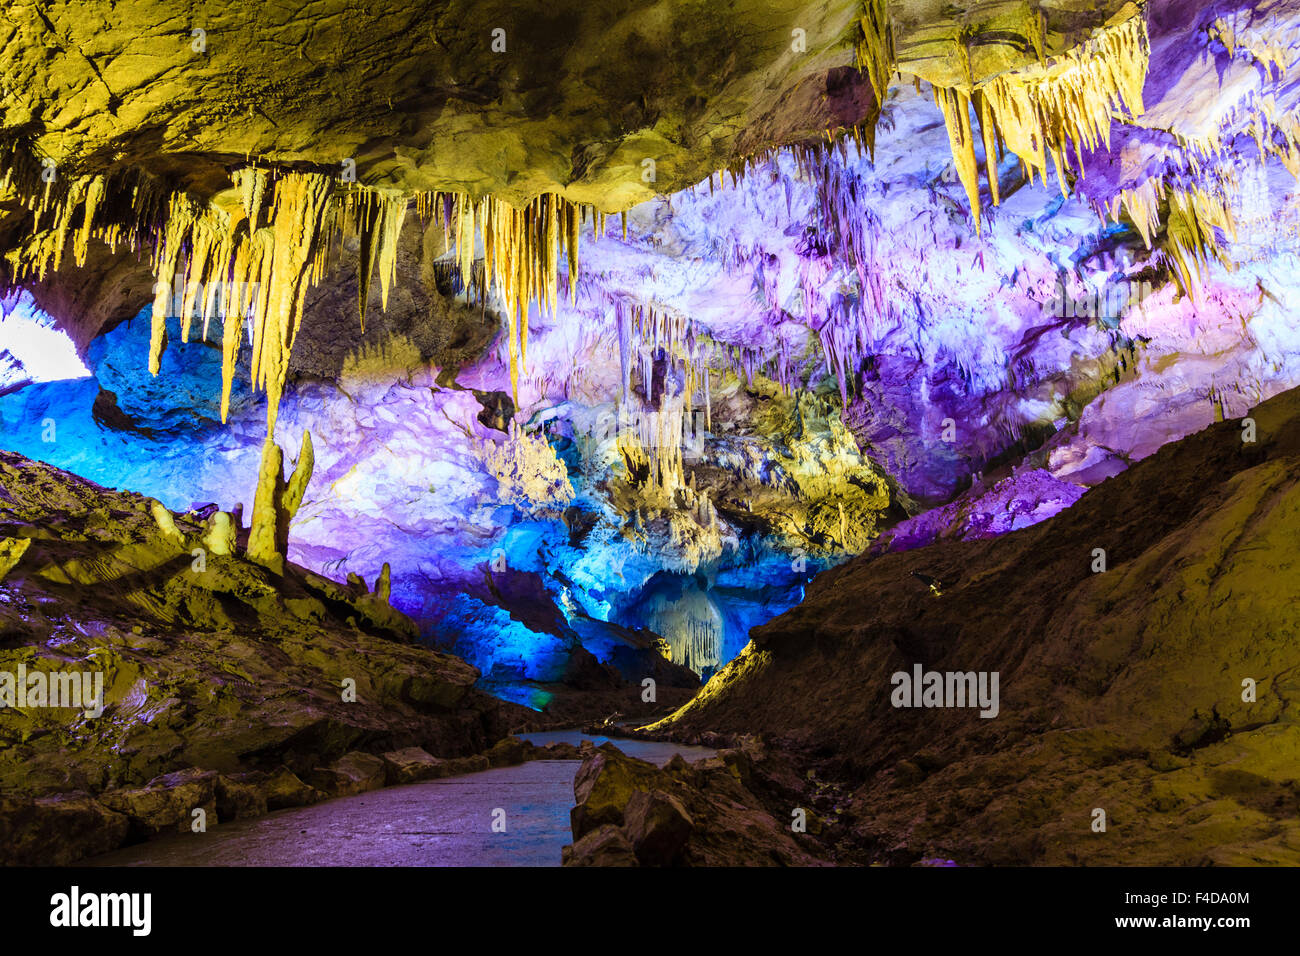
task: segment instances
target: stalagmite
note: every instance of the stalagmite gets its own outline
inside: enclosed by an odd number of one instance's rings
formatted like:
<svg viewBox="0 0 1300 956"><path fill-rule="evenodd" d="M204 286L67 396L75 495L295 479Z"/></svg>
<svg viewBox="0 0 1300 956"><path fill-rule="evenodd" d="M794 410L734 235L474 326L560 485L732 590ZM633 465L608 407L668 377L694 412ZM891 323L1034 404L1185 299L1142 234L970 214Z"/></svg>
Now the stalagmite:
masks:
<svg viewBox="0 0 1300 956"><path fill-rule="evenodd" d="M179 546L183 543L183 537L176 525L172 514L162 503L155 500L151 502L151 514L159 530L166 539Z"/></svg>
<svg viewBox="0 0 1300 956"><path fill-rule="evenodd" d="M203 537L203 545L210 554L218 556L228 556L235 553L237 529L234 518L228 512L216 511L207 521L207 528Z"/></svg>
<svg viewBox="0 0 1300 956"><path fill-rule="evenodd" d="M290 520L297 514L314 468L314 456L310 433L304 432L301 451L294 469L286 483L283 474L283 452L270 438L264 441L247 549L247 558L283 574Z"/></svg>
<svg viewBox="0 0 1300 956"><path fill-rule="evenodd" d="M253 507L252 521L245 555L253 561L271 568L279 573L283 573L283 557L276 548L277 507L283 488L283 455L281 449L269 438L264 441Z"/></svg>

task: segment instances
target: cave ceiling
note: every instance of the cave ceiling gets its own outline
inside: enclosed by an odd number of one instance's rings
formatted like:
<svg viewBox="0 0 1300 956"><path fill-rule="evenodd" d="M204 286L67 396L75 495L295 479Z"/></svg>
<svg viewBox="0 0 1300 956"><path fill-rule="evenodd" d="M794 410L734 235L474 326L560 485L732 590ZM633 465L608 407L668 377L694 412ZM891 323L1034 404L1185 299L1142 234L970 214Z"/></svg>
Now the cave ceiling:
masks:
<svg viewBox="0 0 1300 956"><path fill-rule="evenodd" d="M249 161L341 169L351 160L359 183L414 192L444 190L496 196L518 205L548 191L613 212L699 181L749 154L874 120L877 106L868 71L858 75L855 42L893 47L896 77L965 88L1073 48L1107 22L1132 18L1138 7L1121 2L894 2L873 12L856 0L820 2L477 2L268 4L158 1L149 4L11 2L0 30L4 136L73 176L135 166L206 199L229 187L228 167Z"/></svg>

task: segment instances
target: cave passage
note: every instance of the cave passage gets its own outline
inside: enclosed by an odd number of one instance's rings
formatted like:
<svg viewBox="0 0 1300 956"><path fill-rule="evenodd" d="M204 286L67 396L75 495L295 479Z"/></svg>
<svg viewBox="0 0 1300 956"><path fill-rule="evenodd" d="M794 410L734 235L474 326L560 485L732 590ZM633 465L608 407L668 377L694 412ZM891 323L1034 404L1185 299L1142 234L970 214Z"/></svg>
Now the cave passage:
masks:
<svg viewBox="0 0 1300 956"><path fill-rule="evenodd" d="M586 866L1252 866L1300 864L1297 697L1300 551L1300 0L763 0L424 0L267 6L254 0L46 0L7 6L0 30L0 864Z"/></svg>

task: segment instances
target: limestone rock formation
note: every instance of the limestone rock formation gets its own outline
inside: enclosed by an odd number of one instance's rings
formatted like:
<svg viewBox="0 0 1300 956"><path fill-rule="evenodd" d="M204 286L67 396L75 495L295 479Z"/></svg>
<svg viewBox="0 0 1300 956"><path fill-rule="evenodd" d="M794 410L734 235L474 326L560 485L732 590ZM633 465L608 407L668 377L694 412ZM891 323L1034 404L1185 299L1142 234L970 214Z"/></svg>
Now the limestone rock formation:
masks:
<svg viewBox="0 0 1300 956"><path fill-rule="evenodd" d="M345 754L329 765L315 769L308 778L310 783L331 796L348 796L380 788L386 783L387 765L384 759L362 752L354 751Z"/></svg>
<svg viewBox="0 0 1300 956"><path fill-rule="evenodd" d="M585 760L574 782L576 804L571 815L574 843L565 849L565 866L646 866L690 865L703 866L803 866L824 864L826 849L815 837L796 831L772 813L750 788L762 784L751 756L742 750L725 751L715 758L689 765L678 755L664 768L626 756L609 742L595 749Z"/></svg>
<svg viewBox="0 0 1300 956"><path fill-rule="evenodd" d="M262 461L254 502L247 551L249 559L282 573L288 545L289 524L300 506L314 466L314 458L310 433L304 433L300 456L286 482L283 473L283 453L269 438L263 444Z"/></svg>
<svg viewBox="0 0 1300 956"><path fill-rule="evenodd" d="M5 538L0 540L0 583L3 579L18 564L30 545L30 540L23 538Z"/></svg>
<svg viewBox="0 0 1300 956"><path fill-rule="evenodd" d="M103 693L74 708L0 707L0 841L22 863L57 831L56 862L185 826L185 807L227 820L387 785L512 765L540 754L503 733L535 722L657 721L693 697L654 734L729 736L718 762L660 770L603 750L583 763L567 861L576 865L862 862L1292 862L1297 846L1288 693L1296 418L1300 353L1291 304L1300 292L1300 4L1293 0L584 0L381 0L272 8L253 0L53 1L10 5L0 29L0 673L76 669L104 677ZM888 679L914 665L1002 675L999 716L891 706ZM1100 808L1112 824L1098 839L1078 822ZM789 812L807 810L808 834L790 829Z"/></svg>
<svg viewBox="0 0 1300 956"><path fill-rule="evenodd" d="M0 671L7 675L86 674L85 691L80 700L29 697L22 707L5 698L0 709L0 788L5 794L6 861L67 861L169 828L189 828L192 809L203 808L215 823L223 805L237 814L309 803L320 795L300 778L319 767L330 793L345 790L339 779L385 782L383 760L357 751L421 747L440 758L455 758L485 750L505 733L506 706L473 688L478 673L460 660L399 642L410 635L373 620L340 586L288 564L277 579L242 557L209 553L202 565L171 541L142 495L116 493L16 455L0 452L0 534L28 545L22 560L0 584ZM189 542L204 532L202 519L168 512L173 530ZM38 844L56 831L63 834L41 858ZM17 692L12 683L0 682L0 694Z"/></svg>
<svg viewBox="0 0 1300 956"><path fill-rule="evenodd" d="M1294 574L1300 444L1300 391L1293 390L1250 410L1247 421L1225 421L1171 445L1083 495L1073 507L1035 526L984 540L951 541L856 560L818 577L801 606L753 632L753 643L694 700L657 729L761 733L803 750L830 754L826 770L852 794L846 814L861 858L901 864L938 856L966 864L1295 863L1298 855L1290 756L1296 749L1287 676L1296 667ZM991 719L972 706L899 708L894 675L923 671L1000 675L1000 705ZM945 582L938 596L917 577ZM1099 808L1109 823L1101 832L1093 826Z"/></svg>

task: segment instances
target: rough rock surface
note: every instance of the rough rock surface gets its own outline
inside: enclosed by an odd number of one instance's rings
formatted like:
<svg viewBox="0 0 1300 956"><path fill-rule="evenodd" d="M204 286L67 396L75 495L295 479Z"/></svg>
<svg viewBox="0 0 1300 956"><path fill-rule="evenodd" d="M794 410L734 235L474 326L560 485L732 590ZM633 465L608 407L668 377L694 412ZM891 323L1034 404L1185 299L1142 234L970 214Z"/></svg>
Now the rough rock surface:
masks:
<svg viewBox="0 0 1300 956"><path fill-rule="evenodd" d="M220 189L225 164L246 157L333 167L352 158L357 180L410 190L448 188L497 193L517 203L549 190L618 210L651 194L655 187L642 178L642 159L657 159L656 181L675 189L735 159L744 133L751 146L816 136L822 128L857 123L872 99L823 96L828 72L852 62L851 31L860 12L857 2L733 3L722 12L707 4L617 0L603 3L491 2L345 3L270 11L255 3L164 3L143 8L55 3L39 9L18 7L0 31L8 126L23 130L41 154L95 173L113 162L172 176L201 196ZM792 29L806 32L806 53L792 49Z"/></svg>
<svg viewBox="0 0 1300 956"><path fill-rule="evenodd" d="M438 777L440 768L443 762L435 758L419 747L412 747L381 754L385 767L387 783L392 784L409 783Z"/></svg>
<svg viewBox="0 0 1300 956"><path fill-rule="evenodd" d="M330 793L348 789L334 778L384 783L384 764L378 757L348 753L360 749L382 751L417 746L441 757L460 757L482 751L504 735L510 707L474 689L477 671L458 659L401 643L401 636L378 626L345 588L292 566L282 580L236 556L205 555L197 545L205 524L196 514L175 515L161 528L149 498L117 493L7 452L0 455L0 535L31 542L0 586L0 672L86 674L81 706L0 706L0 787L11 801L68 791L89 792L130 820L135 837L187 824L190 810L203 806L215 817L219 802L249 810L263 800L271 809L313 801L315 792L297 777L333 760ZM261 795L242 794L219 782L218 773L247 784L239 772L272 771L271 777L251 780ZM67 804L33 810L35 825ZM92 678L102 680L102 696L94 696Z"/></svg>
<svg viewBox="0 0 1300 956"><path fill-rule="evenodd" d="M565 866L804 866L825 864L827 850L815 836L793 830L792 802L787 796L785 805L775 812L767 807L782 801L772 790L774 782L761 775L750 752L732 749L690 765L678 755L663 768L625 755L609 742L595 749L583 762L574 782L576 805L570 814L574 843L563 851Z"/></svg>
<svg viewBox="0 0 1300 956"><path fill-rule="evenodd" d="M407 216L387 313L374 287L364 335L356 321L355 250L347 248L309 298L290 366L302 377L285 398L279 438L291 454L304 428L318 438L320 462L291 539L292 559L321 573L373 578L390 562L394 604L417 621L425 637L468 657L498 692L540 709L574 655L574 635L523 623L528 609L483 592L484 567L501 561L540 580L564 615L617 625L589 628L581 644L635 685L656 664L619 630L642 628L666 639L672 659L705 678L743 646L749 627L799 600L805 560L841 561L917 504L946 504L971 482L995 485L1021 457L1058 481L1023 478L972 508L954 533L992 533L1045 517L1077 487L1095 484L1170 441L1295 384L1299 350L1285 305L1298 272L1284 254L1300 208L1285 158L1271 154L1224 197L1237 227L1213 230L1225 264L1210 256L1198 294L1186 296L1171 272L1166 208L1153 236L1144 236L1130 213L1107 214L1102 206L1149 173L1177 178L1189 159L1180 139L1228 122L1221 146L1248 158L1256 147L1242 124L1266 103L1281 118L1293 104L1295 2L1246 5L1157 0L1144 12L1153 44L1144 113L1111 130L1142 162L1111 162L1099 147L1072 189L1025 178L1012 157L1003 162L1001 206L986 206L977 231L931 91L896 82L883 100L874 156L787 150L715 192L713 180L682 191L670 170L630 213L627 234L583 232L575 301L532 319L525 372L513 401L497 302L448 301L463 284L437 224L422 232L415 213ZM103 335L91 344L98 383L23 388L0 408L16 451L159 497L170 507L245 500L254 482L264 410L238 383L230 427L213 427L213 347L179 345L173 317L163 376L140 384L143 356ZM690 325L713 370L713 427L684 469L688 487L657 495L603 434L622 387L617 352L648 363L646 344L628 341L628 310L647 308ZM889 3L903 71L944 82L968 59L975 79L1035 58L1025 31L1036 4L965 3L947 7ZM31 287L80 344L121 308L104 270L144 268L131 256L69 269ZM1065 3L1043 7L1049 51L1077 43L1121 5ZM604 19L585 10L572 23L617 42L672 25L662 5L630 5ZM415 181L456 152L424 144L391 170L379 156L359 158L363 181ZM783 119L808 113L801 86L778 102L771 127L755 121L736 140L764 146L797 135ZM69 52L50 55L70 84L99 89L86 64ZM271 130L256 116L224 119L252 135L290 140L303 130ZM458 117L539 106L491 101L447 106ZM841 70L831 106L858 102L860 80ZM778 398L777 381L807 386L821 408ZM378 109L386 131L426 88ZM383 13L349 24L358 36L383 34L392 24ZM78 440L50 447L39 436L48 416ZM119 24L110 17L91 60L110 59ZM1261 22L1276 25L1275 69L1265 67ZM206 154L175 159L175 174L221 164ZM459 23L432 54L459 62ZM544 88L584 94L560 73L533 78ZM211 64L230 54L224 30L209 31ZM180 68L158 82L183 88L196 77ZM513 412L528 441L502 437ZM60 118L42 116L49 136L61 143ZM314 85L294 107L312 111L319 91ZM688 573L703 584L664 593ZM736 44L776 42L767 29ZM730 151L719 138L689 149ZM735 75L697 80L715 91ZM519 180L537 173L530 150ZM565 70L593 54L573 49ZM837 7L814 10L827 28ZM281 64L298 80L308 63ZM824 56L813 28L810 60ZM1230 45L1218 18L1237 25ZM781 12L800 20L813 4ZM382 90L391 75L366 76Z"/></svg>
<svg viewBox="0 0 1300 956"><path fill-rule="evenodd" d="M131 823L126 816L109 809L89 793L75 791L45 796L32 800L0 793L0 847L4 848L0 863L29 866L55 866L73 863L79 859L115 849L127 839Z"/></svg>
<svg viewBox="0 0 1300 956"><path fill-rule="evenodd" d="M751 645L690 704L657 730L761 732L806 752L826 754L831 773L853 791L848 816L859 849L869 858L901 864L939 856L963 863L1295 863L1300 860L1294 766L1299 747L1292 674L1297 666L1296 539L1300 524L1300 391L1294 390L1250 410L1259 440L1246 443L1244 422L1225 421L1171 445L1085 494L1074 506L1039 525L992 539L952 542L853 561L818 578L803 605L755 631ZM928 671L1000 673L1000 710L990 719L967 707L904 708L892 706L893 675L918 666ZM942 583L937 596L917 574ZM1098 810L1105 813L1105 832L1094 830Z"/></svg>
<svg viewBox="0 0 1300 956"><path fill-rule="evenodd" d="M361 752L354 751L344 755L329 765L316 768L309 776L309 782L332 797L349 796L383 787L386 782L387 764L382 758Z"/></svg>

